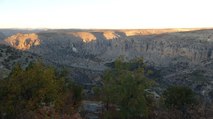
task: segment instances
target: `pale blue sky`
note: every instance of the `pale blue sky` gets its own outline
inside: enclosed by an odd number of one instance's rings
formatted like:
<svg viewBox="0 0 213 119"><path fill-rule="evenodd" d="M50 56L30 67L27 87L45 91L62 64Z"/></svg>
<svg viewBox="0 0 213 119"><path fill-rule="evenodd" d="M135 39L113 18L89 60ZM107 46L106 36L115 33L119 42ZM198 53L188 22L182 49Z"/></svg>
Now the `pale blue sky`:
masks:
<svg viewBox="0 0 213 119"><path fill-rule="evenodd" d="M213 4L212 0L0 0L0 28L103 28L115 29L124 28L169 28L176 27L180 28L187 27L213 27Z"/></svg>

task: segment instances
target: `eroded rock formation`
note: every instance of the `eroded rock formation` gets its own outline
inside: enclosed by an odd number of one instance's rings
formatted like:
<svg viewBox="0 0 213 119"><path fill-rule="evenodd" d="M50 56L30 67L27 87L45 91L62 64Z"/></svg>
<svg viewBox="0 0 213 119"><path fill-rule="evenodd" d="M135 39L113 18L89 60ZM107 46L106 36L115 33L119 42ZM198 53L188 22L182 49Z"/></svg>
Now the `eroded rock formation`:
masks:
<svg viewBox="0 0 213 119"><path fill-rule="evenodd" d="M213 38L212 36L213 30L204 30L190 31L190 29L167 29L163 30L102 30L98 31L93 30L83 31L48 31L42 32L35 34L21 34L19 33L5 39L5 42L14 47L21 50L29 50L29 51L40 55L55 62L72 66L101 70L105 68L104 63L110 62L114 60L120 56L123 56L127 60L133 59L139 57L144 57L145 61L152 63L158 66L169 66L171 62L175 60L187 62L196 64L204 60L213 58Z"/></svg>
<svg viewBox="0 0 213 119"><path fill-rule="evenodd" d="M7 43L17 49L22 50L27 50L33 46L37 46L40 45L40 41L37 34L32 33L30 34L23 34L19 33L14 35L13 35L9 37L6 39L5 40Z"/></svg>

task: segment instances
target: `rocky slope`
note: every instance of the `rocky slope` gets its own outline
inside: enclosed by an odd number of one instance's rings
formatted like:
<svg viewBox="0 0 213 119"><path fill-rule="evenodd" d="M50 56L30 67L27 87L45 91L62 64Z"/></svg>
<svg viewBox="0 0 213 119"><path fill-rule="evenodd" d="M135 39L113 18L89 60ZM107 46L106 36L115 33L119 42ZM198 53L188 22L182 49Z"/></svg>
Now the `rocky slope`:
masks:
<svg viewBox="0 0 213 119"><path fill-rule="evenodd" d="M31 53L27 51L19 50L16 49L9 46L3 45L5 44L0 44L0 80L7 77L11 71L14 66L18 63L21 64L22 68L24 68L32 62L37 61L42 61L47 65L53 66L59 70L61 70L65 68L69 72L68 76L69 78L74 80L75 81L79 84L84 86L85 92L86 90L87 94L91 93L89 92L93 86L98 84L100 81L100 76L102 72L90 70L89 69L75 68L66 65L62 65L52 62L51 60L45 59L36 54ZM92 79L94 80L91 80Z"/></svg>
<svg viewBox="0 0 213 119"><path fill-rule="evenodd" d="M38 57L30 53L26 52L22 52L8 46L6 46L2 44L0 44L0 79L5 78L10 72L13 67L16 63L20 63L23 67L27 66L30 62L38 58Z"/></svg>

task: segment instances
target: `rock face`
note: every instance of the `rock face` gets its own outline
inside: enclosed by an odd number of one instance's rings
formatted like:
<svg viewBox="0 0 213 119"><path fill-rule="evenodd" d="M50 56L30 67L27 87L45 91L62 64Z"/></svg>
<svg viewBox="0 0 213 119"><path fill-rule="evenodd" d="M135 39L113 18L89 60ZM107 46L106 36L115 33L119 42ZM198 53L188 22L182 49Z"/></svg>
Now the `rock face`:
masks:
<svg viewBox="0 0 213 119"><path fill-rule="evenodd" d="M73 36L78 37L84 41L82 42L87 42L85 43L90 42L96 40L96 38L92 33L88 32L75 32L70 34L75 35Z"/></svg>
<svg viewBox="0 0 213 119"><path fill-rule="evenodd" d="M106 31L104 32L103 33L103 34L105 38L105 39L110 40L115 39L120 37L121 36L112 31Z"/></svg>
<svg viewBox="0 0 213 119"><path fill-rule="evenodd" d="M158 66L169 66L173 61L187 62L191 64L199 64L201 61L213 58L213 35L212 37L213 30L205 30L189 31L195 29L166 29L164 30L105 30L77 31L48 31L42 32L35 34L17 34L7 38L5 42L13 47L23 50L27 50L34 53L38 54L45 58L57 63L71 66L97 70L102 70L106 68L104 65L105 63L110 62L121 56L128 60L139 57L144 57L145 61L151 64ZM180 31L186 31L184 32L178 32Z"/></svg>

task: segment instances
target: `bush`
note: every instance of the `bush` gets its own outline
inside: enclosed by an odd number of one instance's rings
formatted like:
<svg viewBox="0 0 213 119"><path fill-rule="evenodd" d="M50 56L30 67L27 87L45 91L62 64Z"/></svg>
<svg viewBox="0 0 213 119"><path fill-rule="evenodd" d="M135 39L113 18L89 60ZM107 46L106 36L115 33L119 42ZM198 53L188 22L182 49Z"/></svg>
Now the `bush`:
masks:
<svg viewBox="0 0 213 119"><path fill-rule="evenodd" d="M182 113L182 117L183 119L187 118L188 114L187 109L191 108L192 105L196 103L195 93L189 88L188 87L180 86L172 86L170 87L166 90L165 90L163 94L164 100L164 102L167 108L171 109L175 109L181 111Z"/></svg>

